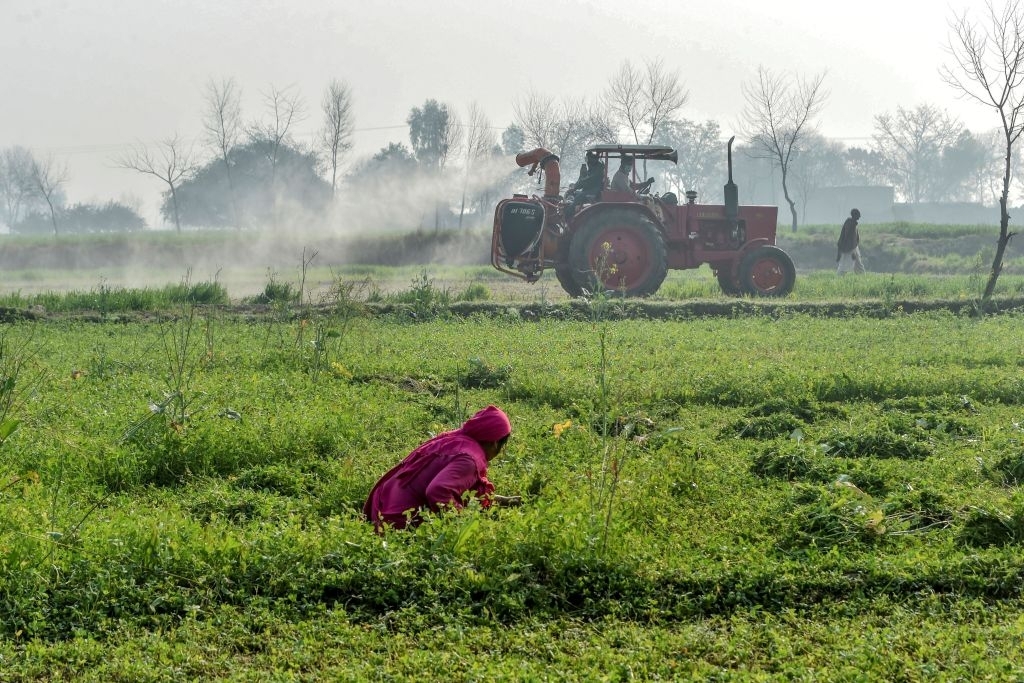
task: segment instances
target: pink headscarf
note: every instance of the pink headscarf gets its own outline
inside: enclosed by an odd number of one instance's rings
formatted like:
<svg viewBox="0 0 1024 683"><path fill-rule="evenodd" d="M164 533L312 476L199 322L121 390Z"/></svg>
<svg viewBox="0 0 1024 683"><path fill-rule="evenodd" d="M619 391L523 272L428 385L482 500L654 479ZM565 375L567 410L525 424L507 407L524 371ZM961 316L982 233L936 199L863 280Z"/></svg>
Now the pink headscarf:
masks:
<svg viewBox="0 0 1024 683"><path fill-rule="evenodd" d="M481 472L486 472L486 457L479 443L487 441L497 441L511 434L511 425L508 416L500 409L493 405L489 405L464 422L460 428L439 434L416 448L400 464L402 470L399 476L403 478L415 476L430 457L437 453L457 449L461 449L474 457L478 462Z"/></svg>
<svg viewBox="0 0 1024 683"><path fill-rule="evenodd" d="M458 431L480 442L498 441L511 434L511 424L507 415L500 409L493 405L490 405L476 413L463 424Z"/></svg>

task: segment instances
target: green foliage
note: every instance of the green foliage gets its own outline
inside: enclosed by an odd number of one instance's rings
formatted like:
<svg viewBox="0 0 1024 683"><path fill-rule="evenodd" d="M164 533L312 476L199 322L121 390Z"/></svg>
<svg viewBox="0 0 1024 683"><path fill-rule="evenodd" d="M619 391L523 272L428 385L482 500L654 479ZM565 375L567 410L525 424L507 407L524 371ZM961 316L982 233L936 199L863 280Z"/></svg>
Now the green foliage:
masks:
<svg viewBox="0 0 1024 683"><path fill-rule="evenodd" d="M1024 451L1016 450L1017 451L1006 454L999 458L989 472L990 476L997 479L1002 484L1012 486L1017 486L1024 482Z"/></svg>
<svg viewBox="0 0 1024 683"><path fill-rule="evenodd" d="M933 451L931 444L911 433L902 433L893 430L890 425L881 425L878 427L852 433L834 433L821 445L826 453L836 457L865 458L892 458L906 460L917 460L927 458Z"/></svg>
<svg viewBox="0 0 1024 683"><path fill-rule="evenodd" d="M741 438L762 439L772 439L782 436L787 436L805 426L804 422L798 418L788 413L777 413L772 415L742 418L726 426L722 431L722 436L733 436Z"/></svg>
<svg viewBox="0 0 1024 683"><path fill-rule="evenodd" d="M77 203L63 208L59 213L59 230L62 235L103 232L126 232L142 230L146 227L146 222L135 209L122 203L111 200L103 204L93 204ZM10 234L39 235L51 235L53 231L51 216L47 213L32 211L10 226Z"/></svg>
<svg viewBox="0 0 1024 683"><path fill-rule="evenodd" d="M244 143L235 145L227 153L231 171L220 156L208 160L179 184L173 197L166 193L160 211L169 220L178 212L182 225L225 227L279 227L286 205L292 213L317 215L328 206L331 196L331 186L318 174L316 155L285 140L280 140L274 131L261 130L258 126L251 130Z"/></svg>
<svg viewBox="0 0 1024 683"><path fill-rule="evenodd" d="M885 512L875 499L845 479L841 479L830 485L814 486L804 485L796 488L785 513L786 520L779 535L779 547L789 550L808 547L829 548L836 546L858 546L879 542L887 532Z"/></svg>
<svg viewBox="0 0 1024 683"><path fill-rule="evenodd" d="M506 364L496 368L480 358L475 357L468 359L468 366L463 374L459 378L459 384L465 389L499 388L509 382L513 373L513 366Z"/></svg>
<svg viewBox="0 0 1024 683"><path fill-rule="evenodd" d="M466 288L463 292L456 297L456 301L465 301L469 302L476 301L486 301L492 299L490 291L484 283L472 282Z"/></svg>
<svg viewBox="0 0 1024 683"><path fill-rule="evenodd" d="M298 303L302 293L290 282L279 280L276 273L270 272L266 283L262 292L251 299L253 303L260 304L285 304Z"/></svg>
<svg viewBox="0 0 1024 683"><path fill-rule="evenodd" d="M191 283L186 281L178 284L166 286L163 291L167 302L175 304L218 305L228 304L229 299L228 294L223 285L216 281L210 282Z"/></svg>
<svg viewBox="0 0 1024 683"><path fill-rule="evenodd" d="M1018 508L1008 512L998 508L985 506L987 507L974 507L970 509L957 536L959 542L970 547L985 547L1002 546L1024 542L1024 509Z"/></svg>
<svg viewBox="0 0 1024 683"><path fill-rule="evenodd" d="M759 477L779 479L786 481L802 480L824 482L832 479L831 471L823 464L815 448L801 441L790 440L765 447L756 454L750 468L751 473Z"/></svg>

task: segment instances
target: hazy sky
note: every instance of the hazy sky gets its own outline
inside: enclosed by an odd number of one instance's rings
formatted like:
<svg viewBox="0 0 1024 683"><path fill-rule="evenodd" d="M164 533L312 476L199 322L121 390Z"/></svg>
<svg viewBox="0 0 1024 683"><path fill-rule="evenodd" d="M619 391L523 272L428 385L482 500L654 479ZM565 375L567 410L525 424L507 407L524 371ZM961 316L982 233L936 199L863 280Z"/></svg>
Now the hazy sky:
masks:
<svg viewBox="0 0 1024 683"><path fill-rule="evenodd" d="M755 77L758 66L807 74L827 70L826 85L831 94L819 120L820 131L853 144L867 144L876 114L929 102L950 111L975 131L999 125L991 111L961 98L939 78L938 67L947 61L948 20L966 7L982 5L976 0L861 0L841 3L818 0L518 0L509 3L487 0L0 0L0 147L19 144L67 161L69 201L103 201L132 195L142 200L144 217L154 226L160 183L114 167L111 159L134 142L154 142L177 132L185 139L199 141L204 87L209 80L233 77L243 90L243 114L248 121L262 117L262 95L271 86L293 86L305 97L310 115L297 131L308 141L317 126L321 94L332 77L348 82L355 98L356 156L370 155L390 141L408 142L405 120L410 109L433 97L463 112L472 101L478 102L498 129L512 122L512 101L532 91L548 96L597 97L623 60L662 59L669 68L678 69L691 96L683 117L718 120L725 135L734 134L742 103L741 84Z"/></svg>

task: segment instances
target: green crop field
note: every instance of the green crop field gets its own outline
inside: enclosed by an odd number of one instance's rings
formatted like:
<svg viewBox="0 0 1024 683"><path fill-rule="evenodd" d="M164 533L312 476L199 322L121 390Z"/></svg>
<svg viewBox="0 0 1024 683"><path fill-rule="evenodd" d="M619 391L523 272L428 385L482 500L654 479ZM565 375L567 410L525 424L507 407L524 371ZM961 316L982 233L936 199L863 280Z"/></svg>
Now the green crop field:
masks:
<svg viewBox="0 0 1024 683"><path fill-rule="evenodd" d="M800 281L808 299L849 301L872 296L874 307L820 315L776 308L771 313L622 320L625 303L598 298L565 317L557 306L494 306L485 313L450 315L445 305L497 297L473 275L449 293L414 271L407 291L359 298L354 285L340 286L324 306L272 301L259 315L227 307L216 284L148 291L97 290L89 316L51 314L90 305L86 294L50 296L47 315L4 324L0 362L0 680L775 680L1014 680L1023 677L1024 579L1024 372L1020 312L978 316L943 311L909 314L899 307L896 276L838 280L819 275ZM436 516L416 530L376 536L358 512L375 479L430 433L452 427L488 402L503 406L513 419L514 437L489 474L500 492L524 495L522 508ZM918 297L969 299L978 294L968 277L921 281ZM25 297L7 300L14 307L42 305Z"/></svg>

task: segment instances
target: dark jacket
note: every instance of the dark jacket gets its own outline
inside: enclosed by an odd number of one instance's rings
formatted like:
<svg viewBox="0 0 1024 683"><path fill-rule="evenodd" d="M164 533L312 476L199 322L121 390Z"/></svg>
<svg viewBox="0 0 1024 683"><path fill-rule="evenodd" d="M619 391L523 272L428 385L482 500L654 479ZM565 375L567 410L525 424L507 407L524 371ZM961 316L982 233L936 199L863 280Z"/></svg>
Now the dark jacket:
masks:
<svg viewBox="0 0 1024 683"><path fill-rule="evenodd" d="M576 184L577 191L586 197L596 199L603 188L604 183L605 171L604 164L598 162L587 166L585 171L581 173L580 177Z"/></svg>
<svg viewBox="0 0 1024 683"><path fill-rule="evenodd" d="M847 253L859 246L859 240L858 221L851 216L844 221L837 245L837 263L843 253Z"/></svg>

